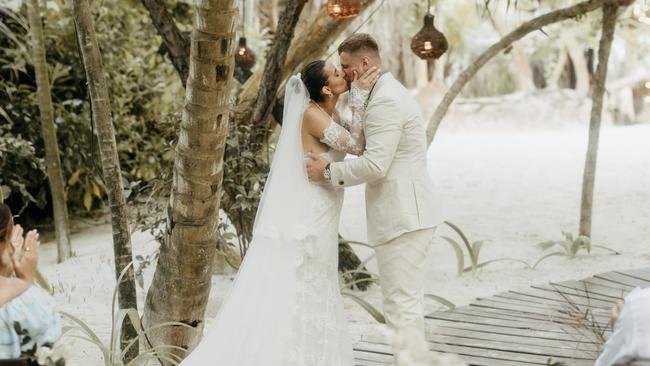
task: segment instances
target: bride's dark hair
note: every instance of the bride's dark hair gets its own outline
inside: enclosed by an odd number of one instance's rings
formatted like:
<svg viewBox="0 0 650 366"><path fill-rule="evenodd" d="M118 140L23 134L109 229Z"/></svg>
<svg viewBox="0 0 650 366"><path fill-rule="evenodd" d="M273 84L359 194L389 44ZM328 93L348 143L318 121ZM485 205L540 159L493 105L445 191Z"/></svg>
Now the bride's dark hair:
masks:
<svg viewBox="0 0 650 366"><path fill-rule="evenodd" d="M328 77L324 69L326 64L324 60L317 60L311 62L304 67L301 72L301 78L306 87L311 99L315 102L322 102L325 98L321 93L321 89L328 84Z"/></svg>

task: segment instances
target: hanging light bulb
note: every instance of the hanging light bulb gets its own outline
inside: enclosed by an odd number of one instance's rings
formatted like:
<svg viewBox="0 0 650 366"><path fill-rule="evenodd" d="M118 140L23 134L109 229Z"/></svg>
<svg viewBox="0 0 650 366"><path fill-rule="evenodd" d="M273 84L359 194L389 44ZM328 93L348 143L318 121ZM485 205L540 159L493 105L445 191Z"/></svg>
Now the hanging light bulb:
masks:
<svg viewBox="0 0 650 366"><path fill-rule="evenodd" d="M329 15L334 18L340 19L344 19L354 17L358 15L360 11L361 5L361 0L329 0L327 6L327 10Z"/></svg>
<svg viewBox="0 0 650 366"><path fill-rule="evenodd" d="M444 35L434 27L434 17L430 12L430 3L427 9L427 13L424 18L424 24L422 28L413 38L411 44L411 49L416 55L422 59L437 59L448 50L448 44Z"/></svg>
<svg viewBox="0 0 650 366"><path fill-rule="evenodd" d="M235 59L237 63L248 69L250 69L255 65L256 59L255 55L247 46L245 37L240 37L239 41L239 45L237 51L235 55Z"/></svg>

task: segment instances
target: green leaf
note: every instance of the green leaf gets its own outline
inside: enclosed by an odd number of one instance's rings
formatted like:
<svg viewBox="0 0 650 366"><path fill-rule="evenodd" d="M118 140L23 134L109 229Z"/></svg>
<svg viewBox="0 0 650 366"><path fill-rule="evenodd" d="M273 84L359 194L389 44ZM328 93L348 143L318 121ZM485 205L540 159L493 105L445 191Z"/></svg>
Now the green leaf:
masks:
<svg viewBox="0 0 650 366"><path fill-rule="evenodd" d="M556 241L544 241L546 242L542 242L535 245L539 247L543 250L547 250L554 246L558 244Z"/></svg>
<svg viewBox="0 0 650 366"><path fill-rule="evenodd" d="M475 266L476 265L478 264L479 256L480 252L485 241L477 241L472 244L472 253L471 251L472 261Z"/></svg>
<svg viewBox="0 0 650 366"><path fill-rule="evenodd" d="M446 224L452 228L461 238L467 250L471 257L472 249L469 241L461 229L452 223L447 221L445 221L445 225Z"/></svg>
<svg viewBox="0 0 650 366"><path fill-rule="evenodd" d="M455 309L455 304L448 300L440 296L432 294L425 294L424 296L433 300L441 304L446 306L451 310Z"/></svg>
<svg viewBox="0 0 650 366"><path fill-rule="evenodd" d="M567 253L563 252L554 252L549 254L548 254L540 258L532 267L534 269L544 260L550 257L557 256L567 256Z"/></svg>
<svg viewBox="0 0 650 366"><path fill-rule="evenodd" d="M518 262L523 264L528 268L532 269L533 267L527 262L523 260L512 258L500 258L496 259L490 260L477 264L476 269L478 269L486 266L493 263L503 261L513 261ZM471 268L473 267L468 267L464 269L464 272L468 272L473 269Z"/></svg>
<svg viewBox="0 0 650 366"><path fill-rule="evenodd" d="M373 253L360 263L359 266L357 266L356 270L363 270L363 269L370 261L376 257L376 255L377 254Z"/></svg>
<svg viewBox="0 0 650 366"><path fill-rule="evenodd" d="M341 291L342 295L349 298L353 300L358 304L365 310L378 322L382 324L386 324L384 315L370 304L361 298L347 291Z"/></svg>
<svg viewBox="0 0 650 366"><path fill-rule="evenodd" d="M83 199L83 204L86 210L89 212L92 206L92 196L90 192L91 191L85 191Z"/></svg>
<svg viewBox="0 0 650 366"><path fill-rule="evenodd" d="M459 243L458 244L455 240L445 236L445 237L442 238L447 241L452 247L454 250L456 254L457 262L457 276L461 276L463 272L464 264L464 255L462 249L462 248Z"/></svg>
<svg viewBox="0 0 650 366"><path fill-rule="evenodd" d="M101 190L98 184L93 180L91 180L91 183L93 195L98 198L101 199Z"/></svg>
<svg viewBox="0 0 650 366"><path fill-rule="evenodd" d="M621 253L613 249L609 248L605 246L597 245L591 245L595 248L598 248L606 250L612 252L612 254L616 255L620 255Z"/></svg>
<svg viewBox="0 0 650 366"><path fill-rule="evenodd" d="M68 185L71 186L75 186L79 181L81 170L79 169L78 168L68 180Z"/></svg>

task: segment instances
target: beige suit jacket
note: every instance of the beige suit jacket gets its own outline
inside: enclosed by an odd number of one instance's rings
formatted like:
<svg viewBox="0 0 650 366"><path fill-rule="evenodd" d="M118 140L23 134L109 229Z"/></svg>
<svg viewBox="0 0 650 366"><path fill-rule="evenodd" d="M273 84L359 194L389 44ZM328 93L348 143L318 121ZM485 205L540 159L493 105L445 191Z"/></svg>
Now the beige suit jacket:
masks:
<svg viewBox="0 0 650 366"><path fill-rule="evenodd" d="M370 95L364 118L364 129L366 145L363 155L357 158L331 164L331 184L338 187L345 187L366 183L366 207L368 238L371 244L378 245L391 240L405 233L436 226L442 222L439 200L434 191L432 181L427 169L427 147L425 127L417 102L407 89L388 72L381 76Z"/></svg>

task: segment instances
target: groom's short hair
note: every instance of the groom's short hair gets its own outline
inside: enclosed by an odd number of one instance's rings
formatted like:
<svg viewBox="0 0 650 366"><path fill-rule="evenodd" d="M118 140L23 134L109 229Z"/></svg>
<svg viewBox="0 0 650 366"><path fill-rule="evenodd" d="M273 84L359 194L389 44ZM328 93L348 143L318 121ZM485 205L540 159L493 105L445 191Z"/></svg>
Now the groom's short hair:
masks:
<svg viewBox="0 0 650 366"><path fill-rule="evenodd" d="M370 51L378 55L379 53L379 48L377 43L373 37L366 33L355 33L346 39L339 45L338 50L339 55L343 52L354 53L360 51Z"/></svg>

